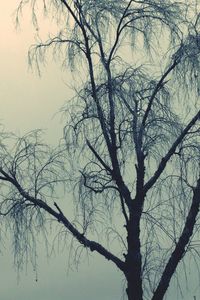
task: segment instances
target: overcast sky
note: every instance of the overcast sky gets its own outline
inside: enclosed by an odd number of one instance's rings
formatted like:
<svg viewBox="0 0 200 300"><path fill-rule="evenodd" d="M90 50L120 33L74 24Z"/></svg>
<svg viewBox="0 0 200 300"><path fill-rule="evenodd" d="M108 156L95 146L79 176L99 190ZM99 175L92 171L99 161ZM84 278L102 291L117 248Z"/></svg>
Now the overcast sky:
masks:
<svg viewBox="0 0 200 300"><path fill-rule="evenodd" d="M47 129L46 140L52 144L57 142L62 134L62 125L60 119L60 115L56 114L67 99L69 99L71 93L66 84L70 80L70 76L65 73L61 72L59 67L51 60L44 70L41 78L29 71L28 72L27 53L29 47L34 41L34 36L35 32L31 24L30 15L25 15L21 25L21 30L16 31L13 22L13 13L19 0L6 1L0 1L0 37L1 41L0 54L0 123L4 124L7 130L22 134L33 129L38 128ZM56 300L72 299L77 300L120 300L122 296L123 279L121 275L111 263L106 262L97 255L93 255L89 263L85 262L81 264L78 271L70 271L67 275L67 263L68 255L67 251L58 254L47 261L44 245L40 244L38 256L38 281L36 282L36 275L30 265L26 272L21 273L20 280L17 282L17 274L13 268L13 257L10 250L10 245L9 241L5 241L5 245L0 256L0 280L1 284L0 299L5 300ZM175 293L171 293L170 300L177 300Z"/></svg>
<svg viewBox="0 0 200 300"><path fill-rule="evenodd" d="M16 31L13 22L13 13L19 1L14 0L6 2L0 1L0 37L1 41L0 54L0 123L4 124L6 129L21 135L33 129L38 128L47 129L46 140L51 143L56 143L62 134L61 116L57 113L66 100L70 98L70 91L67 87L69 76L61 72L59 67L50 61L49 65L44 70L41 78L29 71L28 72L27 53L29 47L34 41L35 32L31 24L30 15L25 14L21 26L21 30ZM13 268L13 257L10 248L9 242L7 241L0 257L0 280L1 284L0 299L5 300L53 300L57 299L62 300L71 299L75 300L84 299L108 300L121 298L122 277L113 266L97 256L92 259L90 265L86 262L80 265L79 271L71 271L67 275L67 265L68 255L67 251L60 253L47 261L45 249L42 245L39 247L38 268L38 282L35 281L36 275L30 265L21 275L18 283L17 280L17 274Z"/></svg>

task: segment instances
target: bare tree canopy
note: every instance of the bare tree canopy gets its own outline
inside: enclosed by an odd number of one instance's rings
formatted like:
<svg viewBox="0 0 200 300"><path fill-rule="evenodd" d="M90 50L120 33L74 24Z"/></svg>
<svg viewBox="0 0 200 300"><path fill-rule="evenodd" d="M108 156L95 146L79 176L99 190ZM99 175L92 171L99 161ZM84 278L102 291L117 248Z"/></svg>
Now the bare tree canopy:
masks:
<svg viewBox="0 0 200 300"><path fill-rule="evenodd" d="M172 278L175 274L180 263L184 263L185 254L198 257L199 224L200 186L200 130L199 123L200 115L199 104L200 82L199 78L200 64L200 9L198 1L147 0L143 1L125 0L118 1L110 0L42 0L21 0L16 12L16 21L20 23L20 16L25 6L31 6L33 25L37 28L42 25L38 18L40 10L55 23L59 31L55 36L49 35L48 40L37 43L29 49L29 63L39 70L50 50L55 59L60 59L64 68L73 72L75 80L70 83L74 89L74 97L66 102L62 110L65 122L63 139L57 149L52 149L43 143L40 131L34 131L21 138L5 133L2 129L0 149L0 177L1 199L0 209L3 222L7 222L13 236L17 265L24 261L24 255L33 255L36 240L35 230L45 230L45 224L50 219L59 222L62 233L69 234L84 248L89 251L95 251L111 262L122 272L127 283L127 300L163 300ZM60 184L69 192L76 210L76 218L70 221L67 208L69 199L54 199L59 194ZM108 242L114 238L114 244Z"/></svg>

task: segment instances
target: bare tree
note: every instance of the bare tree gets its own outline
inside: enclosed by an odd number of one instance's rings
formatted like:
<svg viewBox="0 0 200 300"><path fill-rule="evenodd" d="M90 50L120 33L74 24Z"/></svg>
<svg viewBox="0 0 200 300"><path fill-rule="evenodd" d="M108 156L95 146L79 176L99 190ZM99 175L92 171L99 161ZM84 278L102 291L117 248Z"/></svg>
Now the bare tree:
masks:
<svg viewBox="0 0 200 300"><path fill-rule="evenodd" d="M30 240L34 241L34 228L44 228L47 216L59 222L62 230L71 234L87 251L95 251L114 264L123 273L127 283L127 296L129 300L139 300L146 299L159 300L163 299L180 262L184 262L186 252L197 256L198 216L200 201L200 164L199 91L200 25L198 1L172 1L148 0L144 1L128 0L117 1L109 0L42 0L43 8L47 15L55 17L58 23L59 33L55 36L30 48L29 61L38 67L44 60L47 50L52 49L55 57L63 55L63 67L70 67L79 79L74 85L75 95L63 108L66 122L64 129L64 141L57 150L52 150L40 142L38 132L34 132L21 139L17 140L14 148L9 151L6 143L1 145L1 159L0 176L2 192L1 215L8 219L15 243L17 255L21 246L28 252L32 250ZM69 221L64 201L62 206L53 200L56 187L61 182L67 188L73 188L73 201L78 212L76 222ZM17 12L17 20L24 6L30 4L33 14L33 24L37 26L38 1L21 0ZM106 246L104 241L112 235L115 239L118 250ZM93 241L94 237L99 237L102 242Z"/></svg>

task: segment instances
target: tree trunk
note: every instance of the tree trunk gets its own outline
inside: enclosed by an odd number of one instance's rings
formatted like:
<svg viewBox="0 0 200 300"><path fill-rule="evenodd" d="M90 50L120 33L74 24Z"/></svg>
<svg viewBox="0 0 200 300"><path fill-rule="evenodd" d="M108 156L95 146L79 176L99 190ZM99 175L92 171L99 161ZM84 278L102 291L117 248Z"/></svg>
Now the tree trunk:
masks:
<svg viewBox="0 0 200 300"><path fill-rule="evenodd" d="M135 276L135 275L130 273L130 276L127 276L127 286L126 293L127 291L128 300L142 300L143 298L142 285L141 287L142 283L141 277ZM135 268L135 274L137 269L138 268Z"/></svg>
<svg viewBox="0 0 200 300"><path fill-rule="evenodd" d="M128 226L127 227L128 234L127 238L128 246L128 252L126 258L126 265L125 274L127 281L127 292L128 300L143 300L142 279L141 269L142 265L142 261L140 249L140 229L139 225L140 221L140 214L133 214L135 215L131 215Z"/></svg>

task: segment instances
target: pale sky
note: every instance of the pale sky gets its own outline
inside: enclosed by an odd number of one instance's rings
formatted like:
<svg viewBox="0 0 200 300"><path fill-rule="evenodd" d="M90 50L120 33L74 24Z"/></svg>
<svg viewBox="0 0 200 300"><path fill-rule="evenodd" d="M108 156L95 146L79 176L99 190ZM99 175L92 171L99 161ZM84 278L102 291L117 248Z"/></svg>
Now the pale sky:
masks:
<svg viewBox="0 0 200 300"><path fill-rule="evenodd" d="M53 144L57 142L62 135L61 115L55 115L59 110L66 100L70 98L70 91L66 84L70 79L69 74L60 71L60 69L52 60L43 70L41 79L35 74L28 70L27 55L28 48L34 41L34 36L35 32L31 24L31 15L25 15L21 25L21 30L16 31L13 22L12 15L19 1L14 0L10 1L1 1L0 6L0 37L1 41L0 54L0 123L4 124L6 129L21 134L36 128L47 129L46 140ZM97 255L93 255L89 262L83 262L80 266L78 271L71 271L67 275L67 265L68 255L67 250L63 253L59 253L47 261L44 245L40 244L38 259L38 282L35 281L35 274L30 266L21 274L19 282L17 280L17 274L13 268L13 257L10 249L10 245L9 241L5 241L5 247L0 255L0 278L1 284L0 299L5 300L67 300L122 300L123 278L113 265ZM176 295L172 292L169 299L176 300Z"/></svg>
<svg viewBox="0 0 200 300"><path fill-rule="evenodd" d="M18 2L17 0L7 1L8 2L0 1L0 37L1 41L0 54L0 123L5 125L6 130L21 134L37 128L47 129L46 140L51 143L56 143L62 137L62 132L61 115L56 114L59 110L66 100L70 98L70 90L66 87L70 78L66 73L61 72L59 67L51 61L43 70L41 79L35 74L28 70L27 56L27 52L30 45L34 43L34 36L35 32L31 24L31 15L25 14L22 20L21 30L16 31L14 25L12 16ZM38 282L35 281L35 274L30 266L21 274L19 282L17 280L17 274L13 268L13 257L10 248L10 243L7 241L0 257L0 276L1 286L0 299L5 300L49 300L60 299L58 300L71 299L75 300L84 299L108 300L115 299L121 299L122 294L121 291L122 283L121 276L112 265L95 255L90 264L86 262L80 265L79 271L71 271L67 275L68 252L61 253L47 261L45 248L41 245L39 248L38 267Z"/></svg>

